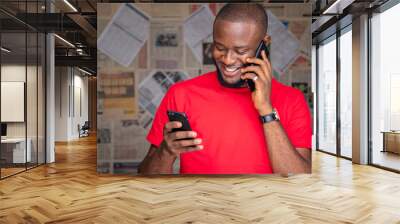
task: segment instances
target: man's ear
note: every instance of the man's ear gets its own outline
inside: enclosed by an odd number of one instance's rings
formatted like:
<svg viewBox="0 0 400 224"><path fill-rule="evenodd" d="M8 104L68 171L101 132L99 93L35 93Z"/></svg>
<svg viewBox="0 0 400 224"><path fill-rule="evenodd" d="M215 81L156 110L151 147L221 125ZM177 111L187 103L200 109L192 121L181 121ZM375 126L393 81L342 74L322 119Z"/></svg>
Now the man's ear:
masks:
<svg viewBox="0 0 400 224"><path fill-rule="evenodd" d="M264 37L264 39L263 39L266 45L270 44L271 42L271 38L267 33Z"/></svg>

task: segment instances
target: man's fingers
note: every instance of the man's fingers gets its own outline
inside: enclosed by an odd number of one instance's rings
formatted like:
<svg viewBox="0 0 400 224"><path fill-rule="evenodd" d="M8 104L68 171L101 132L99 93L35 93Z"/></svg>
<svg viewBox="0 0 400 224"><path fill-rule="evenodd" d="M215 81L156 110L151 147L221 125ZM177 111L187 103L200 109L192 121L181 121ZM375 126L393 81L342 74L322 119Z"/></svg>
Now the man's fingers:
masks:
<svg viewBox="0 0 400 224"><path fill-rule="evenodd" d="M263 72L258 75L264 80L270 80L271 78L271 74L270 64L268 59L265 60L257 58L248 58L247 57L246 62L251 63L258 65L259 66L256 66L261 68ZM265 56L265 52L264 50L261 52L264 52L264 56ZM246 66L249 67L253 67L251 66Z"/></svg>
<svg viewBox="0 0 400 224"><path fill-rule="evenodd" d="M196 146L186 147L184 150L187 152L199 150L201 150L205 147L202 145L198 145Z"/></svg>
<svg viewBox="0 0 400 224"><path fill-rule="evenodd" d="M253 73L247 73L241 76L242 79L248 79L252 80L256 82L258 81L258 79L257 75ZM256 76L257 78L255 78Z"/></svg>
<svg viewBox="0 0 400 224"><path fill-rule="evenodd" d="M176 131L178 132L174 132L170 134L173 141L174 140L189 138L193 138L197 136L197 133L192 131Z"/></svg>
<svg viewBox="0 0 400 224"><path fill-rule="evenodd" d="M181 127L182 125L182 123L178 121L173 121L171 122L167 122L164 127L164 134L168 133L172 131L172 129Z"/></svg>
<svg viewBox="0 0 400 224"><path fill-rule="evenodd" d="M192 146L200 145L202 142L203 141L199 138L195 138L197 139L180 140L177 140L172 143L174 148L181 148L185 147Z"/></svg>
<svg viewBox="0 0 400 224"><path fill-rule="evenodd" d="M248 63L252 63L255 64L259 66L263 66L265 62L263 59L257 58L253 57L255 58L253 58L250 57L246 59L247 64Z"/></svg>
<svg viewBox="0 0 400 224"><path fill-rule="evenodd" d="M255 89L259 89L260 87L260 79L257 77L258 76L252 73L246 73L244 76L243 74L241 78L244 79L248 79L253 80L253 81L255 84Z"/></svg>
<svg viewBox="0 0 400 224"><path fill-rule="evenodd" d="M164 141L166 145L166 149L170 154L178 156L182 153L192 151L199 150L203 149L202 140L198 138L196 138L197 134L196 132L192 131L176 131L172 132L173 129L182 127L182 123L178 121L174 121L170 122L167 122L164 126Z"/></svg>
<svg viewBox="0 0 400 224"><path fill-rule="evenodd" d="M190 146L186 147L173 150L176 155L178 155L182 153L193 151L201 150L205 147L202 145L198 145L196 146Z"/></svg>
<svg viewBox="0 0 400 224"><path fill-rule="evenodd" d="M263 80L265 80L264 76L262 75L262 71L260 67L261 66L253 65L251 66L247 66L243 68L241 68L241 72L243 75L241 76L245 76L249 73L255 73L255 75L256 75ZM251 76L251 77L252 78L254 75Z"/></svg>

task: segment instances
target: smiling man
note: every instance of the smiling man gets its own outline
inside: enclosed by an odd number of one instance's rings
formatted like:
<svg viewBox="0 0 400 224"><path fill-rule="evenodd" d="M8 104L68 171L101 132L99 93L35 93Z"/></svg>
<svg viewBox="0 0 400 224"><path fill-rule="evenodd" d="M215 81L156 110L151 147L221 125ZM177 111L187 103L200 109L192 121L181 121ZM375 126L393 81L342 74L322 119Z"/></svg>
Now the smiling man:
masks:
<svg viewBox="0 0 400 224"><path fill-rule="evenodd" d="M216 17L213 29L213 48L212 55L218 70L186 81L175 84L169 89L162 101L156 113L153 125L147 137L151 145L148 154L140 165L139 172L145 174L172 174L174 161L180 156L180 174L230 174L311 173L311 116L306 102L301 92L293 88L281 84L273 78L271 64L263 50L261 59L255 57L256 50L262 41L268 44L270 39L267 33L268 19L263 7L257 4L227 4L221 9ZM185 112L193 131L171 131L181 126L181 122L168 122L167 110ZM246 85L245 79L253 80L256 89L252 92Z"/></svg>

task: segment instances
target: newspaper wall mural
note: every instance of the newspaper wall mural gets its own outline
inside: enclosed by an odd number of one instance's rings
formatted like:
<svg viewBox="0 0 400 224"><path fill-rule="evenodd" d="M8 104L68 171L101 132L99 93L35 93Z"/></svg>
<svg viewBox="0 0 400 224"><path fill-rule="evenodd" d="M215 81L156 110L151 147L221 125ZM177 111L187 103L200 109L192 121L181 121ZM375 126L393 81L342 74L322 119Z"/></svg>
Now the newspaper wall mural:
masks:
<svg viewBox="0 0 400 224"><path fill-rule="evenodd" d="M161 100L169 87L175 83L215 70L211 54L212 32L212 25L216 14L224 3L192 4L98 3L97 39L98 51L98 150L97 163L98 173L121 173L136 174L138 165L146 154L150 146L145 138L151 126L155 112ZM272 38L271 51L271 59L274 71L274 76L283 83L302 90L309 102L310 108L313 104L311 88L311 20L301 15L311 13L311 5L297 4L264 3L269 17L269 32Z"/></svg>

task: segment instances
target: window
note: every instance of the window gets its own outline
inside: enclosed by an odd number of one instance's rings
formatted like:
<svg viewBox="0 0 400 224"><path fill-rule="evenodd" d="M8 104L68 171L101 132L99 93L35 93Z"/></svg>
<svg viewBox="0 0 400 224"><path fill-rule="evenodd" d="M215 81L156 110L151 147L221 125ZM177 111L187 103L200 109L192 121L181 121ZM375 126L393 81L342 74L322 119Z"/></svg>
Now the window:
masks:
<svg viewBox="0 0 400 224"><path fill-rule="evenodd" d="M336 91L336 36L334 35L325 42L319 45L318 52L318 113L318 149L324 151L337 154L336 153Z"/></svg>
<svg viewBox="0 0 400 224"><path fill-rule="evenodd" d="M371 95L370 104L371 102L371 127L372 153L371 155L373 164L386 167L393 169L400 170L400 102L399 98L400 92L400 64L398 60L399 57L400 47L398 40L400 39L400 32L396 28L400 19L400 3L379 14L375 14L371 19Z"/></svg>
<svg viewBox="0 0 400 224"><path fill-rule="evenodd" d="M345 157L352 158L352 35L351 26L349 26L344 29L340 37L340 154Z"/></svg>
<svg viewBox="0 0 400 224"><path fill-rule="evenodd" d="M45 60L46 56L45 47L46 41L45 34L38 30L26 26L3 12L0 12L0 17L4 20L10 22L1 24L0 35L0 82L1 98L0 111L1 117L0 122L6 129L2 134L0 149L0 179L10 176L45 163ZM42 10L40 6L44 4L44 1L26 2L21 2L17 3L21 11L19 15L23 16L25 12L30 13L38 13ZM11 2L0 5L15 6L15 3Z"/></svg>

